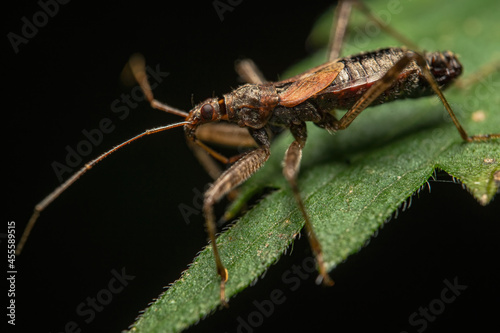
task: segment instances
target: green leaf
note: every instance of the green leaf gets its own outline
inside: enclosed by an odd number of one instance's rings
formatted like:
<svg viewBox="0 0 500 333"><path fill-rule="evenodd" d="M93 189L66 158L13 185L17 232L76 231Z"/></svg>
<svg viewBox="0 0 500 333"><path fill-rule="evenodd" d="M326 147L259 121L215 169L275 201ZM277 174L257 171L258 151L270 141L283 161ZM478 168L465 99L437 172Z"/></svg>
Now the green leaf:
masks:
<svg viewBox="0 0 500 333"><path fill-rule="evenodd" d="M309 139L303 157L299 186L323 249L326 264L330 270L360 248L388 218L432 177L436 169L443 170L459 180L482 205L489 203L498 190L500 174L500 142L464 143L446 113L440 101L433 97L416 100L407 100L370 108L357 118L347 130L331 135L313 126L309 126ZM266 187L273 187L275 191L265 197L218 238L222 260L230 273L226 292L230 298L247 287L271 266L287 249L303 227L303 220L287 185L281 174L281 161L285 150L293 139L286 133L273 144L271 157L267 164L242 187L242 199L235 201L236 207ZM492 0L435 2L430 0L389 2L381 0L369 2L369 6L402 33L427 50L452 50L459 55L467 76L500 57L500 23L496 16L500 9L500 2ZM131 331L152 332L178 332L204 318L219 307L219 282L211 249L206 247L176 282L148 308L133 326ZM465 89L451 88L445 94L465 129L471 134L500 133L500 96L497 92L500 85L500 76L498 71L486 75L484 79ZM355 11L344 54L353 54L360 51L399 45L389 36L374 32L364 17ZM331 16L331 10L318 23L310 39L311 44L326 42ZM300 72L322 62L324 52L295 66L287 75Z"/></svg>

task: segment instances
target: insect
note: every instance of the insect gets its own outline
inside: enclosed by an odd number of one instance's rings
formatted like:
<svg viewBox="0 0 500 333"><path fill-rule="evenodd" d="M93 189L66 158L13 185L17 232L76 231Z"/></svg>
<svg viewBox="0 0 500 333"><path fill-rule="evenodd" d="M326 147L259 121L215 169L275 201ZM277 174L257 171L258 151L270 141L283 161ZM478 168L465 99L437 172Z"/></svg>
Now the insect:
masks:
<svg viewBox="0 0 500 333"><path fill-rule="evenodd" d="M310 122L329 131L345 130L366 107L398 99L415 98L435 94L439 97L464 141L481 141L500 138L500 134L480 135L469 136L459 123L442 92L447 87L462 73L462 67L456 56L451 52L420 53L414 45L374 17L360 1L340 1L335 22L335 33L333 37L327 62L306 72L285 80L276 82L267 82L251 61L242 61L237 66L237 71L248 83L219 98L210 98L197 105L188 113L155 100L148 83L144 68L144 60L136 55L130 60L131 68L146 97L154 108L183 117L185 121L148 130L109 150L87 164L37 205L18 247L20 252L39 214L65 190L93 166L124 146L142 137L182 126L189 143L202 164L215 180L204 196L203 212L215 259L217 273L220 277L220 300L225 303L225 285L230 275L220 258L215 236L216 230L214 205L259 169L270 156L271 136L279 133L283 129L289 129L294 139L285 154L283 162L283 173L290 185L298 206L304 218L307 235L316 258L320 276L326 285L333 284L325 267L321 246L315 235L314 228L301 197L297 182L301 156L307 140L306 122ZM347 57L339 58L343 37L352 5L358 6L371 19L411 49L389 48ZM247 145L256 147L248 152L230 157L223 156L205 143L210 141L236 146ZM333 113L333 109L346 109L345 115L338 120ZM228 169L223 172L214 161L230 165Z"/></svg>

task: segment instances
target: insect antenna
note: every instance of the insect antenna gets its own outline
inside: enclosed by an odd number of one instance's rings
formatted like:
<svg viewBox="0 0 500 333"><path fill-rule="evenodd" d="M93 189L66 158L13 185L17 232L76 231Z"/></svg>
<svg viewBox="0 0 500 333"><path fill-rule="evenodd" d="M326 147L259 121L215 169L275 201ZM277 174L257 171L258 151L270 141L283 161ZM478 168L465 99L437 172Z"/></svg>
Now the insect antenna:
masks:
<svg viewBox="0 0 500 333"><path fill-rule="evenodd" d="M107 151L88 163L48 195L34 207L34 211L27 224L16 249L16 255L20 254L26 242L31 231L41 212L49 205L63 192L85 173L89 170L96 164L119 149L132 142L142 137L185 125L190 123L190 121L184 121L176 123L149 129L131 138ZM167 105L154 99L151 87L148 81L146 73L144 56L136 54L130 58L129 63L130 68L135 79L140 86L146 98L150 103L153 108L186 118L190 114L186 112Z"/></svg>
<svg viewBox="0 0 500 333"><path fill-rule="evenodd" d="M16 250L18 256L21 252L33 227L41 212L63 192L85 173L96 164L114 152L128 144L144 136L168 130L177 127L191 123L188 121L184 121L176 123L147 130L116 146L99 156L95 159L88 163L47 196L35 206L34 211L24 231ZM145 68L145 62L142 55L136 54L130 58L129 64L133 75L140 86L146 98L150 103L153 108L186 118L189 114L186 112L167 105L154 99L151 87L148 81Z"/></svg>
<svg viewBox="0 0 500 333"><path fill-rule="evenodd" d="M142 137L185 125L190 123L187 120L182 122L176 123L149 129L140 134L133 137L105 152L85 165L62 184L53 191L35 206L34 211L27 224L16 249L16 255L20 254L36 221L43 210L49 205L63 192L85 173L89 170L96 164L119 149L136 140Z"/></svg>

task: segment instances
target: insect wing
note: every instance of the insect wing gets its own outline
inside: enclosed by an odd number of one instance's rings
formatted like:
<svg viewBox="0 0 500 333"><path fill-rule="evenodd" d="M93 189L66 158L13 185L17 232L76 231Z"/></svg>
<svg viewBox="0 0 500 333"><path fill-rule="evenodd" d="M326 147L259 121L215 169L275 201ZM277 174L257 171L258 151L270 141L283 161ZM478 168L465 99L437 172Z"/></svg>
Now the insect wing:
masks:
<svg viewBox="0 0 500 333"><path fill-rule="evenodd" d="M330 62L315 68L303 74L282 82L280 83L285 83L292 82L286 89L279 94L280 101L279 104L286 107L293 107L303 102L324 89L332 83L344 67L343 62Z"/></svg>

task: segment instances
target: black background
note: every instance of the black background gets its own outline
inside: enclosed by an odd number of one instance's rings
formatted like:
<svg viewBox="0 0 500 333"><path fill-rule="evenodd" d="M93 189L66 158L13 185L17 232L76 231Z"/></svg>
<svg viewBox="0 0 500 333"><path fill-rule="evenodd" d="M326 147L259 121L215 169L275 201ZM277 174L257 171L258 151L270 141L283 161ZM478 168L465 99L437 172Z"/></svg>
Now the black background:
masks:
<svg viewBox="0 0 500 333"><path fill-rule="evenodd" d="M4 42L6 58L2 67L3 89L3 158L4 196L2 214L4 222L15 220L19 237L36 203L59 184L50 164L55 161L64 163L67 145L74 148L85 138L81 131L96 129L103 118L111 118L115 127L92 152L92 157L146 129L182 120L152 109L142 102L123 121L111 110L111 104L132 89L121 84L120 73L133 52L143 52L150 66L170 73L155 91L157 98L181 109L190 109L191 102L227 92L239 84L233 69L234 61L247 56L254 59L268 79L276 79L278 74L310 52L304 44L314 20L331 5L327 2L243 1L220 20L210 1L196 2L74 2L59 6L59 10L16 55L7 38ZM62 332L68 321L75 321L83 332L118 332L132 323L139 312L182 272L206 243L202 217L194 215L187 225L177 207L181 204L192 206L193 189L202 190L209 179L186 146L181 128L138 141L108 158L86 175L43 212L22 255L16 259L16 326L7 328L9 332ZM273 289L283 290L286 300L253 331L290 330L311 330L415 332L423 326L411 327L407 320L413 313L438 298L445 287L443 280L457 281L469 287L427 327L426 332L450 331L465 327L486 328L498 327L494 318L498 309L489 305L499 298L498 275L493 269L498 264L499 200L483 208L467 193L445 176L439 176L444 182L431 182L432 194L425 188L413 201L410 208L386 225L368 246L342 264L332 274L337 286L328 289L315 285L315 273L302 282L298 291L291 291L281 275L311 255L305 236L295 244L292 254L282 258L259 283L231 300L230 308L217 312L189 330L204 332L241 332L240 319L256 318L254 301L268 300ZM75 311L78 305L107 286L115 269L136 277L88 324ZM41 7L34 1L18 1L4 12L4 37L9 32L20 34L23 15L30 19Z"/></svg>

